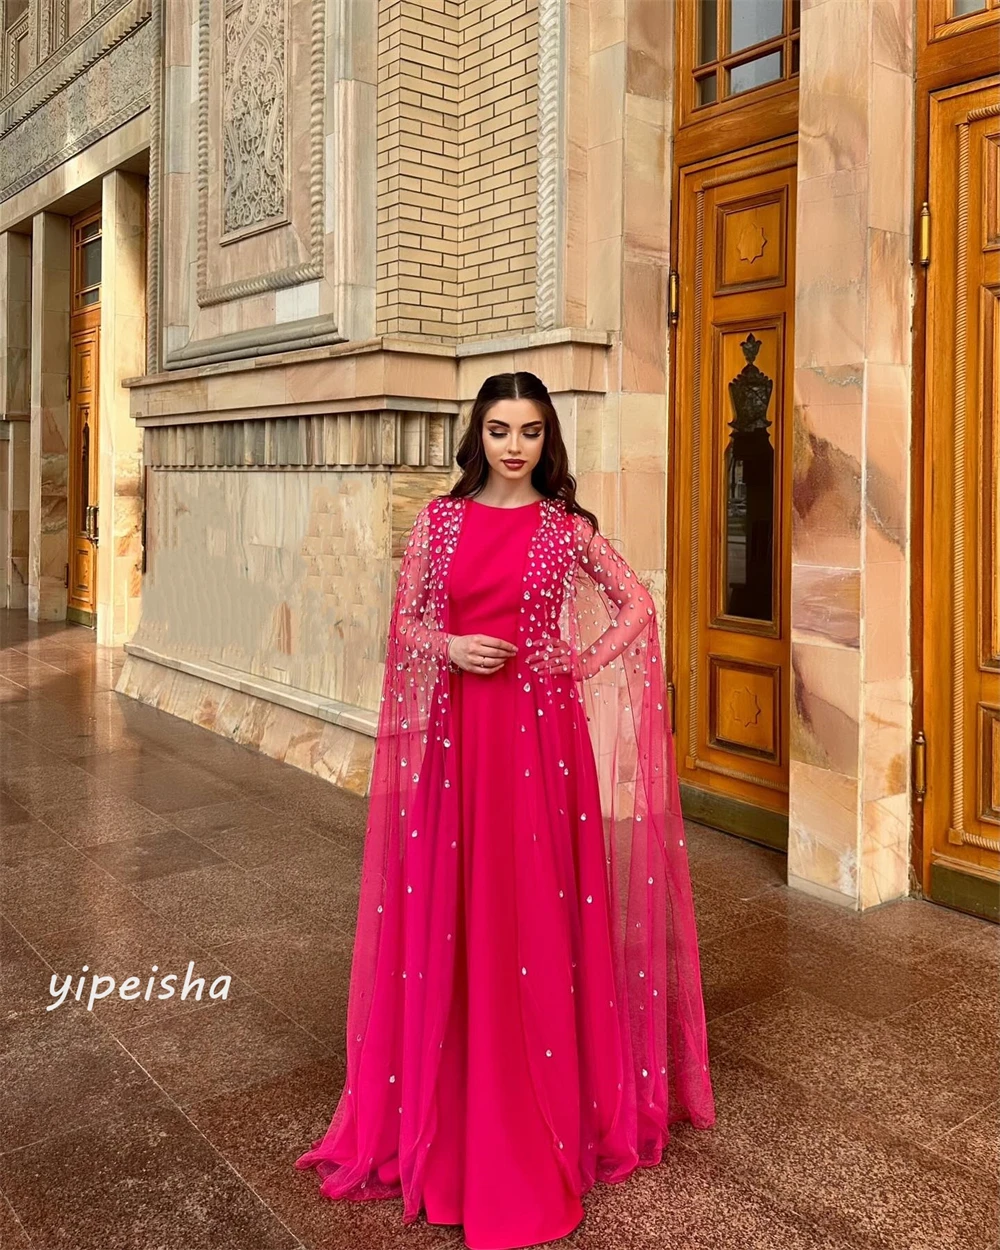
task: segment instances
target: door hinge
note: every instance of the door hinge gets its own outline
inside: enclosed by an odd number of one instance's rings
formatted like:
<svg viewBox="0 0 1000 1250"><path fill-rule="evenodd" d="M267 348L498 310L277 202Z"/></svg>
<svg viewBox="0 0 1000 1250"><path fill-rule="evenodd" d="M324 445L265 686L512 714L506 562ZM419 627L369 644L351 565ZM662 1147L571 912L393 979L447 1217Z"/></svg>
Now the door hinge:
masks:
<svg viewBox="0 0 1000 1250"><path fill-rule="evenodd" d="M926 754L927 742L924 734L921 729L915 736L913 743L913 791L915 801L922 802L926 793Z"/></svg>
<svg viewBox="0 0 1000 1250"><path fill-rule="evenodd" d="M65 565L65 578L64 583L66 588L68 589L70 584L70 566L68 562Z"/></svg>
<svg viewBox="0 0 1000 1250"><path fill-rule="evenodd" d="M65 396L68 402L71 398L71 377L67 373L65 383Z"/></svg>
<svg viewBox="0 0 1000 1250"><path fill-rule="evenodd" d="M921 266L928 267L930 260L931 236L931 218L929 203L925 201L921 207L919 218L919 259Z"/></svg>
<svg viewBox="0 0 1000 1250"><path fill-rule="evenodd" d="M671 270L668 277L668 314L669 324L674 327L677 323L679 316L679 276L677 270Z"/></svg>
<svg viewBox="0 0 1000 1250"><path fill-rule="evenodd" d="M671 731L675 731L675 710L676 702L675 697L676 689L673 681L667 682L667 693L670 724Z"/></svg>

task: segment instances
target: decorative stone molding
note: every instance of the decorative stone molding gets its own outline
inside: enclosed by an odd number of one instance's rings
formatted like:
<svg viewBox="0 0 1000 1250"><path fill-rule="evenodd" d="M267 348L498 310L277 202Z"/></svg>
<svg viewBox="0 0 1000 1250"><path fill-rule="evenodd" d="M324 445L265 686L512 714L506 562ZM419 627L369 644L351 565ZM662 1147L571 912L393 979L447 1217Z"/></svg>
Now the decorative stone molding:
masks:
<svg viewBox="0 0 1000 1250"><path fill-rule="evenodd" d="M155 49L150 91L150 137L148 183L146 301L146 369L148 373L159 372L161 360L161 321L162 295L160 282L162 261L161 242L161 184L165 73L164 37L165 23L165 0L153 0L152 23Z"/></svg>
<svg viewBox="0 0 1000 1250"><path fill-rule="evenodd" d="M4 54L4 64L2 68L4 89L9 90L16 86L17 80L17 70L21 43L30 40L30 24L31 10L29 9L19 19L3 32Z"/></svg>
<svg viewBox="0 0 1000 1250"><path fill-rule="evenodd" d="M365 468L394 466L451 468L455 458L458 413L379 411L229 420L147 427L144 436L144 464L151 469L201 469L216 470Z"/></svg>
<svg viewBox="0 0 1000 1250"><path fill-rule="evenodd" d="M129 35L150 16L153 0L106 0L97 13L0 100L0 138L62 90Z"/></svg>
<svg viewBox="0 0 1000 1250"><path fill-rule="evenodd" d="M109 25L93 32L93 40L77 47L84 64L59 59L67 77L56 73L35 84L38 102L25 110L26 96L6 109L0 119L0 202L7 200L51 170L149 107L151 67L155 49L155 32L150 22L151 0L128 0Z"/></svg>
<svg viewBox="0 0 1000 1250"><path fill-rule="evenodd" d="M565 233L563 220L565 205L563 182L565 138L564 110L565 92L564 86L565 42L564 0L538 0L538 98L537 103L538 137L536 272L536 321L539 328L546 329L559 325L562 300L562 261L560 250Z"/></svg>
<svg viewBox="0 0 1000 1250"><path fill-rule="evenodd" d="M200 0L198 34L198 210L197 301L204 307L316 280L324 274L324 68L325 0L286 7L286 0L232 0L223 8L212 0ZM301 130L308 134L308 161L282 156L280 198L275 180L277 149L264 138L267 125L279 123L286 136ZM258 173L266 172L267 192L248 198L246 174L254 161ZM300 82L292 71L296 47L309 47L308 81ZM260 270L261 261L268 253L300 258L278 268ZM264 231L277 233L280 242L271 249L258 247L257 239ZM213 74L213 49L224 49L226 69ZM229 129L238 114L242 119L235 140ZM283 40L280 77L277 71L279 38ZM305 115L305 126L296 126L296 118Z"/></svg>
<svg viewBox="0 0 1000 1250"><path fill-rule="evenodd" d="M313 317L262 329L237 331L208 339L196 339L169 354L166 361L167 369L187 368L238 360L275 353L299 350L345 342L344 336L339 332L334 317Z"/></svg>
<svg viewBox="0 0 1000 1250"><path fill-rule="evenodd" d="M39 0L39 22L38 55L40 63L47 59L65 40L67 28L67 0Z"/></svg>

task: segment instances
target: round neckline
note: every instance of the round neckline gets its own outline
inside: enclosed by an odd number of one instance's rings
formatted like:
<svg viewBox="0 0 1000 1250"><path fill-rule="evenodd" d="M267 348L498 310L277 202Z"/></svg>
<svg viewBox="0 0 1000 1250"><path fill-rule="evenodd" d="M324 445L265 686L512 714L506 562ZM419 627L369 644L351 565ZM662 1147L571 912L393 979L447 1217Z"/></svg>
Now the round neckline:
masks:
<svg viewBox="0 0 1000 1250"><path fill-rule="evenodd" d="M536 505L542 502L543 497L515 507L507 507L500 505L490 505L470 496L470 501L488 509L499 511L519 511Z"/></svg>

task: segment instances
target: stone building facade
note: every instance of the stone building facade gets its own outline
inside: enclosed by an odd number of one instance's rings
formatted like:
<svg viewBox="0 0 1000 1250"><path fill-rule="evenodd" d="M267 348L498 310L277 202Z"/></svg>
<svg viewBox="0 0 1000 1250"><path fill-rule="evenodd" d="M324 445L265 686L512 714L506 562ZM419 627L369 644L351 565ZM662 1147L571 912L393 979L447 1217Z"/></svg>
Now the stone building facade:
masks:
<svg viewBox="0 0 1000 1250"><path fill-rule="evenodd" d="M128 394L120 383L144 367L147 216L152 72L158 46L159 0L4 0L0 13L2 54L0 111L0 605L25 609L34 620L58 620L70 615L97 626L101 642L119 643L131 636L138 622L141 592L141 434L130 415ZM96 272L101 280L84 290L81 281Z"/></svg>
<svg viewBox="0 0 1000 1250"><path fill-rule="evenodd" d="M81 294L72 223L98 205L104 244L99 337L100 537L92 615L100 638L126 647L121 691L362 793L367 788L386 627L399 554L417 508L451 484L462 419L485 376L514 368L535 371L553 393L582 498L655 593L670 668L676 748L686 808L693 817L786 849L791 884L856 909L915 892L996 918L1000 862L1000 601L997 591L997 416L980 381L993 368L998 132L998 0L198 0L6 1L0 141L0 286L4 299L0 516L7 600L46 620L67 612L67 486L79 457L65 439L81 388L66 390L68 305Z"/></svg>

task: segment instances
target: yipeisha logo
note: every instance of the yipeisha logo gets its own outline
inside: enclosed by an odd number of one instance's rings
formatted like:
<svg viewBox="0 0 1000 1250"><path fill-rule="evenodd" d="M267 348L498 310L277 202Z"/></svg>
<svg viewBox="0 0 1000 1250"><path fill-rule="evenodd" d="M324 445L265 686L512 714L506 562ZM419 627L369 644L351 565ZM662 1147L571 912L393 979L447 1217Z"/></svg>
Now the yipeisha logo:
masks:
<svg viewBox="0 0 1000 1250"><path fill-rule="evenodd" d="M155 995L158 1000L170 999L177 992L175 986L179 974L169 973L159 977L152 975L148 977L144 994L141 989L142 979L138 976L127 976L117 987L117 994L122 1000L131 1001L141 998L150 1002L157 982L161 991ZM92 1011L95 1003L114 995L116 988L115 978L111 975L92 973L86 1003L87 1010ZM72 993L74 975L66 976L59 985L60 974L55 973L51 976L49 991L54 1001L46 1006L46 1011L51 1011L62 1005ZM192 993L195 1001L201 1001L206 982L203 977L193 977L194 962L189 960L179 998L186 1001ZM227 999L231 979L230 975L220 975L211 982L206 996L210 999ZM80 975L72 997L76 1001L83 1001L82 995L88 978ZM151 973L156 974L160 968L152 964ZM90 965L84 964L81 971L87 974Z"/></svg>

